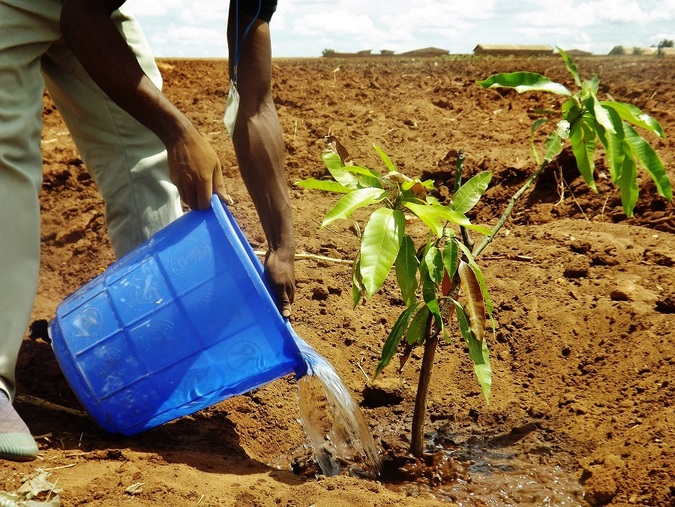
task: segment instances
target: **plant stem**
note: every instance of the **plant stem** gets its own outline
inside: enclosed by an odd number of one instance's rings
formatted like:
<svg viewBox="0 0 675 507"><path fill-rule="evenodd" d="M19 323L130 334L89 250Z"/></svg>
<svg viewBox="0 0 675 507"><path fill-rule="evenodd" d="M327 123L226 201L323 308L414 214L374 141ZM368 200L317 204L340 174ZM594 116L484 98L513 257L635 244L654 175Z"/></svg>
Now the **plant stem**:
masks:
<svg viewBox="0 0 675 507"><path fill-rule="evenodd" d="M463 150L459 150L457 154L456 163L455 161L456 169L454 185L454 194L458 191L462 184L464 166L465 160L465 156ZM474 243L470 236L466 227L460 225L460 229L463 243L471 250L474 245Z"/></svg>
<svg viewBox="0 0 675 507"><path fill-rule="evenodd" d="M426 402L432 371L434 359L438 341L436 335L431 336L431 330L433 319L433 315L430 311L426 324L423 356L419 380L417 389L415 406L413 415L412 426L411 441L409 450L412 455L419 458L423 455L424 447L424 428L426 409Z"/></svg>
<svg viewBox="0 0 675 507"><path fill-rule="evenodd" d="M531 185L542 173L551 161L545 160L539 167L536 172L531 175L525 182L521 188L512 196L507 207L499 221L492 230L490 235L486 236L481 243L473 252L474 258L478 256L492 241L496 235L503 226L510 215L518 200L527 190Z"/></svg>
<svg viewBox="0 0 675 507"><path fill-rule="evenodd" d="M465 157L463 150L458 150L457 155L455 163L456 169L454 185L453 193L456 193L460 187L462 182Z"/></svg>

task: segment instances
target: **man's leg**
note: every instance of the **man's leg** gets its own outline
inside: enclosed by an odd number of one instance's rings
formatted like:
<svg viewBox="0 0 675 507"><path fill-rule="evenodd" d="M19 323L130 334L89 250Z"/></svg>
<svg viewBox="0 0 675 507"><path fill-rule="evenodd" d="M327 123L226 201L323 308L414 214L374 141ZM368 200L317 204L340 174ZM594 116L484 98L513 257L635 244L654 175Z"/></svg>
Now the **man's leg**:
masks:
<svg viewBox="0 0 675 507"><path fill-rule="evenodd" d="M53 45L43 59L42 66L48 90L65 121L85 164L96 182L105 202L107 228L117 257L124 255L182 214L178 192L170 181L164 146L156 136L108 98L90 78L65 43L60 42ZM157 85L161 87L161 76L136 20L117 11L112 17L136 54L142 67Z"/></svg>
<svg viewBox="0 0 675 507"><path fill-rule="evenodd" d="M58 19L58 2L43 2L32 12L23 6L1 1L0 6L0 110L0 288L0 399L0 459L31 460L37 455L38 448L28 429L14 409L11 402L15 392L15 370L18 353L27 328L36 292L39 271L40 223L38 195L42 179L42 159L40 150L42 103L44 84L40 74L39 57L58 34L54 30L54 18Z"/></svg>

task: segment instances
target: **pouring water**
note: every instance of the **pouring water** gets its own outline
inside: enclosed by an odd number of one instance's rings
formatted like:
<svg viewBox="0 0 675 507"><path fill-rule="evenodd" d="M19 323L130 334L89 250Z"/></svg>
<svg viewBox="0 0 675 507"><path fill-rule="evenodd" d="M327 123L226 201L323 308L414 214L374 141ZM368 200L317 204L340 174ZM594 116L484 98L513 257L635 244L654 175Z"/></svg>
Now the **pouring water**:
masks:
<svg viewBox="0 0 675 507"><path fill-rule="evenodd" d="M339 474L344 463L361 461L363 465L363 473L372 477L378 476L380 468L380 458L369 428L366 423L360 410L332 365L294 332L289 324L288 327L296 343L307 366L307 374L298 380L300 420L314 450L314 457L326 476Z"/></svg>

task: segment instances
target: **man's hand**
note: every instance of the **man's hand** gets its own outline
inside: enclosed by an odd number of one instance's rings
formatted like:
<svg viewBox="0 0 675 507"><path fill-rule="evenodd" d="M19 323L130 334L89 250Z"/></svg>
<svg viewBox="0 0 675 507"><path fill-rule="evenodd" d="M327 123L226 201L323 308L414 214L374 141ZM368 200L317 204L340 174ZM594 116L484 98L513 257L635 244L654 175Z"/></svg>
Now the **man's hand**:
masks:
<svg viewBox="0 0 675 507"><path fill-rule="evenodd" d="M278 250L269 252L268 253L265 260L265 272L267 280L274 294L277 305L281 314L284 318L288 318L291 313L291 305L294 301L295 291L294 250L286 251Z"/></svg>
<svg viewBox="0 0 675 507"><path fill-rule="evenodd" d="M206 139L190 126L180 135L167 144L168 161L171 180L178 188L181 199L192 209L209 209L211 198L214 192L224 201L228 201L221 169L221 164L217 155Z"/></svg>

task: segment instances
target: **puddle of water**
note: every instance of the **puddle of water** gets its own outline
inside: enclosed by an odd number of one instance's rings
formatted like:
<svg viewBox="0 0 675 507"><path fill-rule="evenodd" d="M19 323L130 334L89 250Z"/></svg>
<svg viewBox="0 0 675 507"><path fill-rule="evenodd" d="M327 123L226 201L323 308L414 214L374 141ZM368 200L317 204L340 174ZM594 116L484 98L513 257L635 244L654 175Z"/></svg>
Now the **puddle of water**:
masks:
<svg viewBox="0 0 675 507"><path fill-rule="evenodd" d="M427 491L439 499L453 502L462 507L586 507L583 497L583 490L577 479L557 466L529 461L529 456L535 459L536 453L529 450L521 443L510 438L483 439L472 437L458 443L449 438L436 435L431 442L435 458L426 473L418 476L424 478L395 488L412 494L416 491ZM447 463L454 463L455 474L450 481L443 481L436 471L450 468Z"/></svg>
<svg viewBox="0 0 675 507"><path fill-rule="evenodd" d="M380 458L369 428L364 419L360 409L335 370L327 361L293 332L292 333L309 368L307 374L298 380L300 420L314 450L314 457L325 475L336 475L348 464L351 468L350 472L374 478L378 475L380 467Z"/></svg>

